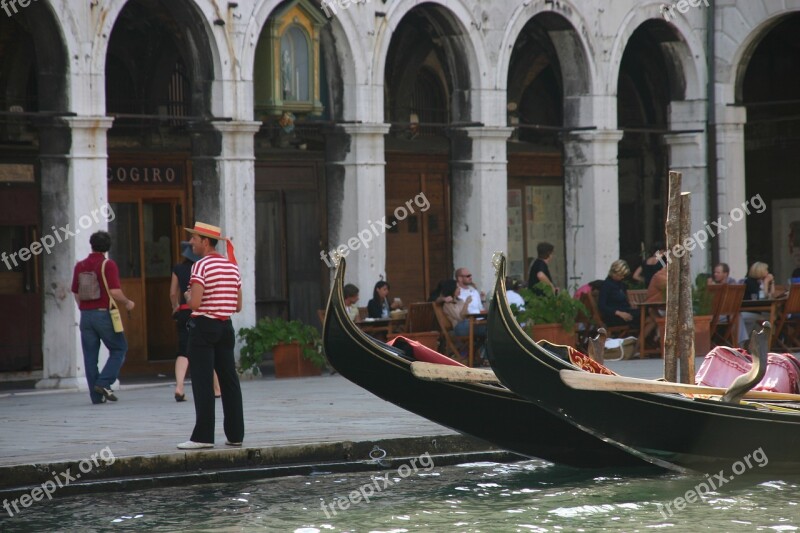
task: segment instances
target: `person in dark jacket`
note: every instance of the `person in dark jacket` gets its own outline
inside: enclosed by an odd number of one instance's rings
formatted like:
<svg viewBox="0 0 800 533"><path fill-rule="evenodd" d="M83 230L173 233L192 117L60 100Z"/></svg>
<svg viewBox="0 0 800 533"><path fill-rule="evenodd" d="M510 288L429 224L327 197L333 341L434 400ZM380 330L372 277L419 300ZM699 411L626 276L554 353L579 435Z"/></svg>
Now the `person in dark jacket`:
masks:
<svg viewBox="0 0 800 533"><path fill-rule="evenodd" d="M635 324L639 322L639 310L631 307L627 297L627 291L623 281L630 273L630 268L625 260L617 260L612 263L608 276L600 287L598 306L602 319L607 326L613 326Z"/></svg>

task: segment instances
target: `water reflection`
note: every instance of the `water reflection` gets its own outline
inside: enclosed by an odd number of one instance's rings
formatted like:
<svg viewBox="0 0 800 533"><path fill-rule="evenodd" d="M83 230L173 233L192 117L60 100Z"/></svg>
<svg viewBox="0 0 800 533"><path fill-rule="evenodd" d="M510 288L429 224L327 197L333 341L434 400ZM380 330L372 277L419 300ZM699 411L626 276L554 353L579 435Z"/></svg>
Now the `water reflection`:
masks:
<svg viewBox="0 0 800 533"><path fill-rule="evenodd" d="M389 473L392 484L366 501L355 502L351 492L388 474L384 472L323 475L193 486L124 493L99 493L40 502L13 518L4 518L0 523L2 531L110 531L289 531L299 533L323 532L490 531L631 531L667 528L671 531L695 531L702 529L722 531L795 531L800 520L797 480L739 480L678 509L671 507L673 515L665 515L664 508L706 477L665 474L654 471L630 470L597 471L559 467L536 460L512 464L476 463L420 471L404 478L395 471ZM348 507L325 511L323 504L339 498L347 499Z"/></svg>

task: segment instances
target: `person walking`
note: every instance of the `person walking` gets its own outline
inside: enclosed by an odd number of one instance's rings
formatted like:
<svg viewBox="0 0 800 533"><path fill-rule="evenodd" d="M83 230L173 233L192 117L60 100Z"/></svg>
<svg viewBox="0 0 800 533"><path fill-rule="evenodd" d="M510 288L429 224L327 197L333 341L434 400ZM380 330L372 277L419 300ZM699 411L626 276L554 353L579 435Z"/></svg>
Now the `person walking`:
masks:
<svg viewBox="0 0 800 533"><path fill-rule="evenodd" d="M71 289L80 311L80 328L85 374L92 404L98 404L118 400L111 387L117 379L125 358L128 346L124 332L115 332L109 311L111 307L111 298L131 312L136 304L126 296L120 287L119 272L116 263L104 255L109 251L111 244L110 234L105 231L98 231L90 236L91 253L84 259L75 264ZM109 351L109 357L102 371L98 371L98 358L101 341Z"/></svg>
<svg viewBox="0 0 800 533"><path fill-rule="evenodd" d="M176 356L175 367L176 384L174 397L177 402L186 401L184 383L189 365L187 348L189 334L187 326L192 311L184 298L184 293L188 291L192 265L201 258L193 253L191 243L184 240L181 244L184 261L176 265L172 271L170 290L170 299L172 306L172 316L176 323L176 328L178 339L178 351ZM221 395L218 379L215 371L213 379L214 393L218 399Z"/></svg>
<svg viewBox="0 0 800 533"><path fill-rule="evenodd" d="M235 335L230 316L242 309L242 294L240 273L234 257L232 245L228 243L228 260L218 253L215 248L219 240L225 240L219 227L196 221L194 228L186 230L192 234L190 241L193 253L201 258L192 267L189 290L183 295L192 311L189 323L188 355L192 371L192 387L196 416L196 421L190 440L176 445L180 449L214 448L215 418L215 406L213 390L213 371L217 372L221 389L226 445L241 447L244 435L244 422L241 390L234 359Z"/></svg>

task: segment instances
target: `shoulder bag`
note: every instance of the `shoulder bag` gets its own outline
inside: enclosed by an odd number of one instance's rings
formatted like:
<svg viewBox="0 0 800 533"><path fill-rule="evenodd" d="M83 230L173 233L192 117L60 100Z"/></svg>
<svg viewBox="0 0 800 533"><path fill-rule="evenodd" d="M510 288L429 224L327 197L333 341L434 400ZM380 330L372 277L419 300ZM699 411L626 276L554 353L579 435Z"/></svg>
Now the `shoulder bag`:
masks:
<svg viewBox="0 0 800 533"><path fill-rule="evenodd" d="M121 334L124 330L120 312L115 300L112 296L109 289L105 273L105 266L109 259L105 259L102 264L101 268L101 272L105 288L109 298L109 311L114 331Z"/></svg>

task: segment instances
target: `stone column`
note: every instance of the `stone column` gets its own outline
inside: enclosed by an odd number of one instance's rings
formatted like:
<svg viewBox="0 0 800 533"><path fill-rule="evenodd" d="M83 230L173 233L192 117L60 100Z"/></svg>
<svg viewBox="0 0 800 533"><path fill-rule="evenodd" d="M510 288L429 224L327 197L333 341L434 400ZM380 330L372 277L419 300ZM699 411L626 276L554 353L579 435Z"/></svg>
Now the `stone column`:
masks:
<svg viewBox="0 0 800 533"><path fill-rule="evenodd" d="M566 136L564 143L565 161L564 165L565 183L565 221L567 256L567 281L570 288L576 284L580 285L596 279L604 279L612 262L619 259L619 203L618 180L618 144L624 134L618 130L599 130L573 133Z"/></svg>
<svg viewBox="0 0 800 533"><path fill-rule="evenodd" d="M108 229L108 220L113 219L113 212L109 211L107 189L107 159L106 134L114 119L103 116L66 117L61 123L43 125L40 133L42 144L40 152L42 192L42 239L49 235L58 240L49 253L43 254L43 378L36 384L36 388L77 388L87 391L79 326L80 314L71 291L72 274L75 263L90 253L89 237L93 232ZM107 350L103 346L100 353L101 367L108 355Z"/></svg>
<svg viewBox="0 0 800 533"><path fill-rule="evenodd" d="M233 317L236 330L242 327L252 327L256 321L255 290L255 252L256 248L255 203L254 136L260 128L260 122L240 121L215 121L211 123L221 136L221 152L217 160L217 173L219 177L219 223L225 237L232 237L242 281L243 303L242 311ZM218 250L224 254L224 243L219 243Z"/></svg>
<svg viewBox="0 0 800 533"><path fill-rule="evenodd" d="M703 132L666 134L663 139L669 150L670 170L682 172L682 191L691 193L691 232L693 240L698 245L690 253L690 263L693 280L698 273L711 271L709 264L712 237L706 233L705 226L708 221L708 194L707 171L706 138ZM670 130L705 130L706 101L676 101L670 103ZM709 242L703 241L707 236Z"/></svg>
<svg viewBox="0 0 800 533"><path fill-rule="evenodd" d="M514 129L500 126L468 127L459 129L466 135L456 135L453 140L454 147L451 168L452 182L451 203L454 268L467 267L472 271L474 281L480 289L488 294L494 285L495 273L491 262L494 251L506 251L508 238L507 203L507 140Z"/></svg>
<svg viewBox="0 0 800 533"><path fill-rule="evenodd" d="M329 237L327 250L320 250L322 262L331 263L329 252L337 248L342 251L347 261L347 281L359 286L362 296L371 294L372 288L377 280L386 278L386 236L381 223L386 214L385 201L385 166L384 137L388 132L391 125L380 123L362 123L358 124L345 124L341 126L345 134L340 156L343 160L329 164L328 187Z"/></svg>
<svg viewBox="0 0 800 533"><path fill-rule="evenodd" d="M745 177L744 126L746 122L746 109L742 107L718 106L716 114L717 118L717 183L718 213L711 213L711 219L716 220L722 216L722 226L730 225L715 238L719 239L720 260L729 264L731 269L731 277L742 278L747 274L747 251L746 218L734 223L730 217L730 212L735 208L741 208L745 201Z"/></svg>

